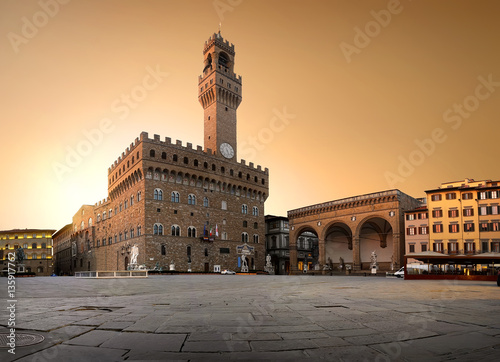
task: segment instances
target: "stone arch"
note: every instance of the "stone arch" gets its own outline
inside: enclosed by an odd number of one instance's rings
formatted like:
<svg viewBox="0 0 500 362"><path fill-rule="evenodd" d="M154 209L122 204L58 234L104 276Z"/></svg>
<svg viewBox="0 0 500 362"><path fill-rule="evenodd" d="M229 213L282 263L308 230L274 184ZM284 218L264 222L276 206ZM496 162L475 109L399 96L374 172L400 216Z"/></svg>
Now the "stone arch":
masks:
<svg viewBox="0 0 500 362"><path fill-rule="evenodd" d="M397 255L393 254L398 251L394 246L393 234L398 228L387 218L379 214L372 214L360 220L356 227L356 241L358 242L359 254L359 262L362 269L369 269L371 260L371 254L374 250L377 256L377 262L380 270L390 270L391 263L397 260Z"/></svg>
<svg viewBox="0 0 500 362"><path fill-rule="evenodd" d="M291 265L292 268L298 268L298 270L302 270L304 265L308 265L312 267L319 262L321 265L321 258L319 254L321 253L320 247L318 244L318 240L320 233L313 225L302 225L290 234L289 244L290 246L290 263L294 259L297 264L293 266ZM316 241L311 246L311 239ZM295 258L292 259L292 254L295 254ZM301 246L301 240L303 243Z"/></svg>
<svg viewBox="0 0 500 362"><path fill-rule="evenodd" d="M351 228L346 223L341 220L334 220L326 224L320 237L320 240L324 241L324 263L335 269L342 265L348 264L352 265L354 263L353 246L353 233Z"/></svg>
<svg viewBox="0 0 500 362"><path fill-rule="evenodd" d="M176 179L176 183L180 183L179 184L183 183L183 174L182 172L178 172L177 175Z"/></svg>

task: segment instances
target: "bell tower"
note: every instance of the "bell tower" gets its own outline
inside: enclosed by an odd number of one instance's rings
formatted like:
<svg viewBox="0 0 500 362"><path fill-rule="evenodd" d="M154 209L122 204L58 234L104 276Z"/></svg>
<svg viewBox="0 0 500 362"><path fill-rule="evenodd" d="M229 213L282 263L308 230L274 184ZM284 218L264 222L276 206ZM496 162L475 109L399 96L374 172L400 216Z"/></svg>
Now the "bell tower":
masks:
<svg viewBox="0 0 500 362"><path fill-rule="evenodd" d="M204 109L204 144L205 150L210 148L215 153L228 159L236 161L237 138L237 122L236 111L242 99L242 83L241 76L237 76L234 72L234 62L235 56L234 45L223 39L220 32L213 34L205 43L203 52L204 58L204 65L203 72L199 79L199 100Z"/></svg>

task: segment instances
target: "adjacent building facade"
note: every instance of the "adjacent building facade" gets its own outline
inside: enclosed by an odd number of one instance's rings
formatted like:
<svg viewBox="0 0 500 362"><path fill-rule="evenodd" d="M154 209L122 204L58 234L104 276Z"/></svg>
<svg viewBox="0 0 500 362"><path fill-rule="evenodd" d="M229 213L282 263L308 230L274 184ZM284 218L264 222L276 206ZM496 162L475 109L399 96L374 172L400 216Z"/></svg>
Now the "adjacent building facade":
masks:
<svg viewBox="0 0 500 362"><path fill-rule="evenodd" d="M2 265L2 270L6 271L8 267L10 253L17 254L19 248L23 248L24 258L22 263L26 272L34 273L39 276L50 276L53 272L53 245L52 234L56 231L49 229L14 229L8 230L0 231L0 258Z"/></svg>
<svg viewBox="0 0 500 362"><path fill-rule="evenodd" d="M54 273L57 275L73 275L73 264L71 236L73 232L73 223L66 225L62 228L53 234L53 243L54 265Z"/></svg>
<svg viewBox="0 0 500 362"><path fill-rule="evenodd" d="M407 212L405 225L407 234L406 251L406 258L416 259L429 264L440 265L439 270L445 273L449 271L455 272L459 270L477 274L491 274L495 264L500 262L500 181L464 179L466 180L443 183L439 188L426 191L427 197L427 209L416 209ZM428 216L426 220L423 215Z"/></svg>
<svg viewBox="0 0 500 362"><path fill-rule="evenodd" d="M214 271L227 268L239 271L242 261L241 253L245 252L249 270L263 270L265 262L265 235L264 204L269 192L269 171L244 160L237 161L236 111L241 101L242 81L234 72L235 51L233 45L224 40L219 33L210 37L203 49L203 71L198 80L199 100L204 110L204 131L205 147L195 146L155 135L151 138L144 131L108 169L108 197L94 205L84 205L73 217L71 237L72 272L83 270L123 270L129 268L132 245L139 248L138 263L148 269L174 269L180 271Z"/></svg>

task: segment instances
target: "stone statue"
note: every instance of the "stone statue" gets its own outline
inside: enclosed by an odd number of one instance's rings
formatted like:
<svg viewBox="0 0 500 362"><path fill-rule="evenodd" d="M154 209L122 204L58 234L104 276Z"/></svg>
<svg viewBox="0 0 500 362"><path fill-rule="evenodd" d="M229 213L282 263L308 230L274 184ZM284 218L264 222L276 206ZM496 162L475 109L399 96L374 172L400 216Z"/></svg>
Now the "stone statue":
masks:
<svg viewBox="0 0 500 362"><path fill-rule="evenodd" d="M265 271L272 275L274 275L274 269L271 262L271 257L269 253L266 257L266 262Z"/></svg>
<svg viewBox="0 0 500 362"><path fill-rule="evenodd" d="M16 254L16 258L18 263L22 263L22 262L25 258L25 256L24 249L21 247L17 249Z"/></svg>
<svg viewBox="0 0 500 362"><path fill-rule="evenodd" d="M377 256L375 251L372 251L371 256L371 261L370 268L373 269L378 269L377 260Z"/></svg>
<svg viewBox="0 0 500 362"><path fill-rule="evenodd" d="M243 272L248 272L248 267L246 259L246 256L243 254L242 253L241 259L242 263L241 270Z"/></svg>
<svg viewBox="0 0 500 362"><path fill-rule="evenodd" d="M137 265L137 260L139 253L139 249L137 245L138 244L134 244L131 249L131 260L130 264L133 265Z"/></svg>

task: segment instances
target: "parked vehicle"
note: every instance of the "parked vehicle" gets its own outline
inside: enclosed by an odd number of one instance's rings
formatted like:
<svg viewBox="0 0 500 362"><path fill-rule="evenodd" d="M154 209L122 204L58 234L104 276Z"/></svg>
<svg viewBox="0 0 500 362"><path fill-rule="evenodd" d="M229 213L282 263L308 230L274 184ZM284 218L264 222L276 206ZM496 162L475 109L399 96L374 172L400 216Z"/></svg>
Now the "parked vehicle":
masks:
<svg viewBox="0 0 500 362"><path fill-rule="evenodd" d="M404 278L404 272L405 268L403 265L403 267L398 270L398 271L394 273L395 276L399 278Z"/></svg>
<svg viewBox="0 0 500 362"><path fill-rule="evenodd" d="M224 275L235 275L236 273L234 271L226 269L225 269L221 271L221 274Z"/></svg>

